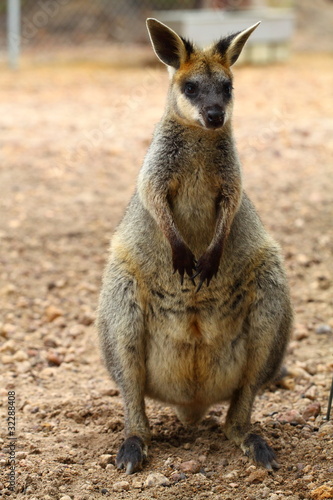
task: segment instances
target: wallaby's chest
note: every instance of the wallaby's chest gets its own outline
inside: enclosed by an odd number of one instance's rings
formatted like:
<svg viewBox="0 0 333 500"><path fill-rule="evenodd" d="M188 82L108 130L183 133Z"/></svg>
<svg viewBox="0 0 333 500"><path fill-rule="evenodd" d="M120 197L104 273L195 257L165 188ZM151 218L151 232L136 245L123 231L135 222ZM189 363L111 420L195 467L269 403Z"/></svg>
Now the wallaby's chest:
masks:
<svg viewBox="0 0 333 500"><path fill-rule="evenodd" d="M177 226L186 242L194 252L202 252L207 247L213 236L216 222L216 211L220 180L217 178L217 174L210 168L208 163L197 159L189 158L186 168L181 169L176 181L170 190L169 199L174 218Z"/></svg>

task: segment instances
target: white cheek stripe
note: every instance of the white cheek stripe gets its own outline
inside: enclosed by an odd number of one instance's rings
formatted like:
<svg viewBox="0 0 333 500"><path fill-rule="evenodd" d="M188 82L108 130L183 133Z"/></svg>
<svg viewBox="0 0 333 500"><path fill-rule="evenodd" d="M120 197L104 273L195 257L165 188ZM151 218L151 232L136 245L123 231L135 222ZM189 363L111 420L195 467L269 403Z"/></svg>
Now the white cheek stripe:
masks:
<svg viewBox="0 0 333 500"><path fill-rule="evenodd" d="M177 96L177 105L179 110L185 119L190 120L188 121L196 122L200 121L202 124L201 119L202 119L198 109L190 103L190 101L183 95L181 94Z"/></svg>

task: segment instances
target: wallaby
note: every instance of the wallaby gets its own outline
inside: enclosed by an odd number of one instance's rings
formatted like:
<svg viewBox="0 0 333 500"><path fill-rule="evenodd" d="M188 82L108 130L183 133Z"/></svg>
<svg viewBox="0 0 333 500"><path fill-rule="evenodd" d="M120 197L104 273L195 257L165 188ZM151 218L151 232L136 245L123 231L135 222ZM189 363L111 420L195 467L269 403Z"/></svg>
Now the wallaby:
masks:
<svg viewBox="0 0 333 500"><path fill-rule="evenodd" d="M97 321L103 355L109 372L120 388L125 408L125 440L117 454L117 466L130 474L140 469L147 453L150 436L149 424L145 411L145 395L173 406L181 422L188 425L199 421L211 405L230 399L224 433L256 462L270 469L278 466L274 452L264 439L250 430L250 419L253 402L258 390L274 378L280 366L291 330L292 313L287 282L278 246L265 230L250 200L242 189L241 170L232 131L233 79L230 67L235 63L246 41L259 23L241 32L225 37L203 51L155 19L147 19L147 27L156 56L169 68L170 85L165 113L157 126L138 178L137 188L124 216L112 239L109 260L104 276Z"/></svg>

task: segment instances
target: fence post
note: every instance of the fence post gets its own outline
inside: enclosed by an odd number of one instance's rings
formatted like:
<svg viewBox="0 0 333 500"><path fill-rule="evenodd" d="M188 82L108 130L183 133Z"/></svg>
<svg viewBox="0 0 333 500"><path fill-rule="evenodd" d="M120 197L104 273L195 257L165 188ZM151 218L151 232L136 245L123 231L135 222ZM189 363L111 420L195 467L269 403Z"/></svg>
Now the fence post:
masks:
<svg viewBox="0 0 333 500"><path fill-rule="evenodd" d="M7 0L7 36L8 58L9 66L13 69L17 69L19 60L20 48L20 26L21 22L20 18L21 10L20 0Z"/></svg>

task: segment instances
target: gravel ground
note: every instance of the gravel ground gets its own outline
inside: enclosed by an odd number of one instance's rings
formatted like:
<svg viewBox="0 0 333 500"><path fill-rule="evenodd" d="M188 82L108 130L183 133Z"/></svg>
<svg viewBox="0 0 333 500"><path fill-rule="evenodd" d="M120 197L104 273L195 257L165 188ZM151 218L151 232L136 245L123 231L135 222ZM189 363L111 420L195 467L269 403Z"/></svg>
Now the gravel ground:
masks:
<svg viewBox="0 0 333 500"><path fill-rule="evenodd" d="M283 248L296 317L294 332L286 360L287 376L257 397L252 419L277 452L281 468L273 474L255 466L222 434L227 405L216 405L194 431L183 428L170 408L148 401L147 405L153 436L149 460L143 471L129 477L114 468L115 454L123 439L123 409L120 396L101 363L94 320L103 267L106 260L109 239L133 191L137 174L155 125L163 111L168 77L161 68L115 70L104 65L26 67L13 74L2 68L0 78L1 163L0 232L1 247L0 292L2 311L0 328L1 462L0 496L11 495L8 486L10 443L16 443L16 498L78 500L100 499L173 499L292 500L333 498L333 421L324 422L333 369L332 236L332 136L333 80L331 56L297 56L286 65L235 68L235 132L244 169L244 183L264 222ZM8 397L15 390L15 429L9 437L7 416Z"/></svg>

